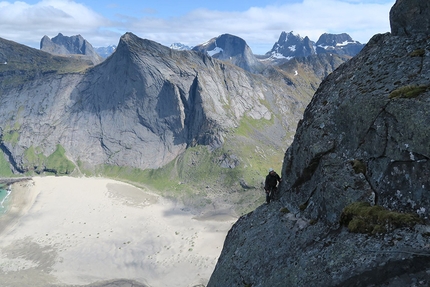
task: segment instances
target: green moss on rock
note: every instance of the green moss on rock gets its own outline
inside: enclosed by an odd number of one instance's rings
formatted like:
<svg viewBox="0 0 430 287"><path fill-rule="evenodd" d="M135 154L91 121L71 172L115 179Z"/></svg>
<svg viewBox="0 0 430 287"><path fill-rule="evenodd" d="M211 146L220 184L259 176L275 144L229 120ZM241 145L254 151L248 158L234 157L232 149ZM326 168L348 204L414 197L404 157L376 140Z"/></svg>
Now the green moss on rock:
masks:
<svg viewBox="0 0 430 287"><path fill-rule="evenodd" d="M412 52L410 54L411 57L423 57L425 54L425 49L419 49L415 50Z"/></svg>
<svg viewBox="0 0 430 287"><path fill-rule="evenodd" d="M284 207L280 209L280 211L282 214L286 214L290 212L288 208Z"/></svg>
<svg viewBox="0 0 430 287"><path fill-rule="evenodd" d="M422 221L416 214L404 213L390 211L380 206L372 206L367 202L355 202L345 207L342 212L340 220L341 224L348 227L351 232L359 233L372 234L385 233L394 229L404 227L411 227Z"/></svg>
<svg viewBox="0 0 430 287"><path fill-rule="evenodd" d="M300 210L303 211L307 208L308 204L309 203L303 203L305 204L301 204L299 207Z"/></svg>
<svg viewBox="0 0 430 287"><path fill-rule="evenodd" d="M365 175L366 173L366 165L363 161L356 159L354 159L351 163L354 170L356 174L357 174L361 173Z"/></svg>
<svg viewBox="0 0 430 287"><path fill-rule="evenodd" d="M65 154L65 150L62 146L58 144L56 150L50 155L46 158L46 170L54 172L56 174L69 174L75 169L75 165L67 158Z"/></svg>
<svg viewBox="0 0 430 287"><path fill-rule="evenodd" d="M428 86L423 85L419 86L413 85L409 85L407 86L403 86L398 88L390 93L389 97L390 99L399 98L415 98L426 91L427 91L428 87Z"/></svg>

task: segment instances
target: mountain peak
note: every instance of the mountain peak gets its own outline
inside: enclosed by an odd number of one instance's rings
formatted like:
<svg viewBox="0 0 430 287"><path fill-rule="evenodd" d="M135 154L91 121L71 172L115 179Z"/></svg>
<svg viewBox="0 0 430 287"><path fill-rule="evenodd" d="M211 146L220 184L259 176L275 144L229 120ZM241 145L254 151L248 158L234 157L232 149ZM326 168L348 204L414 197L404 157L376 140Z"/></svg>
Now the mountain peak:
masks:
<svg viewBox="0 0 430 287"><path fill-rule="evenodd" d="M276 59L284 59L288 60L295 57L306 57L310 55L315 54L314 43L307 37L303 38L298 34L294 36L293 31L287 33L283 31L280 36L278 41L274 45L271 51L270 50L267 54Z"/></svg>
<svg viewBox="0 0 430 287"><path fill-rule="evenodd" d="M337 34L331 34L325 33L321 35L317 43L313 42L307 36L303 38L298 34L294 35L292 31L287 33L285 31L281 33L278 41L274 45L271 51L265 54L278 63L282 63L296 57L306 57L317 54L326 53L335 54L352 57L356 55L365 45L353 40L347 33Z"/></svg>
<svg viewBox="0 0 430 287"><path fill-rule="evenodd" d="M205 53L212 57L220 60L227 61L248 71L253 72L258 72L262 70L263 66L252 53L251 48L247 45L246 41L239 37L229 34L223 34L219 36L214 38L213 38L207 42L196 46L191 50Z"/></svg>
<svg viewBox="0 0 430 287"><path fill-rule="evenodd" d="M61 32L58 35L51 39L46 35L41 39L40 46L40 50L53 54L60 55L82 55L91 60L95 64L101 63L103 59L97 54L91 44L87 41L80 35L70 36L64 36Z"/></svg>

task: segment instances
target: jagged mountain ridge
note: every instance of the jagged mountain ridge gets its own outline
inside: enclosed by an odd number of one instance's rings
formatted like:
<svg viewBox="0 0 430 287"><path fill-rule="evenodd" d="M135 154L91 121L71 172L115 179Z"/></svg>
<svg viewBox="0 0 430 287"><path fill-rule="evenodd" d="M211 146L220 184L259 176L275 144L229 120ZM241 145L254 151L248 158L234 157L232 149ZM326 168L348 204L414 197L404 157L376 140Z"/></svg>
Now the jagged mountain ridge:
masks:
<svg viewBox="0 0 430 287"><path fill-rule="evenodd" d="M49 169L41 158L48 157L61 146L68 158L76 165L80 163L88 168L103 164L143 169L160 167L173 160L189 146L204 145L216 148L222 145L228 133L240 125L243 118L270 121L277 132L264 135L264 131L259 133L274 143L290 141L284 136L293 130L298 116L308 100L299 98L292 86L285 83L276 84L264 77L247 73L237 67L191 51L175 51L154 42L139 38L128 32L122 38L114 54L102 63L84 72L60 74L54 71L48 74L17 85L8 90L3 87L1 100L4 110L0 120L3 137L3 148L13 160L16 171L36 170L40 172ZM289 115L280 121L278 114ZM4 72L2 81L8 82ZM13 70L14 66L4 67ZM13 116L18 109L18 114Z"/></svg>
<svg viewBox="0 0 430 287"><path fill-rule="evenodd" d="M430 171L430 152L428 142L429 100L430 26L422 24L429 22L430 3L416 0L397 0L390 13L391 34L375 35L356 57L342 65L321 83L298 126L293 142L286 152L283 166L279 200L260 207L239 219L229 232L220 257L208 286L411 286L429 285L430 253L428 247L430 196L428 175ZM365 209L357 209L355 216L344 212L346 207L363 202L376 208L366 216ZM394 222L386 215L391 213L415 220Z"/></svg>
<svg viewBox="0 0 430 287"><path fill-rule="evenodd" d="M283 58L290 59L296 57L306 57L315 54L315 43L306 36L305 38L300 37L300 35L294 35L292 31L288 33L282 32L278 40L274 45L270 51L265 54L269 55L274 58Z"/></svg>
<svg viewBox="0 0 430 287"><path fill-rule="evenodd" d="M40 45L40 50L53 54L58 55L82 55L92 61L96 65L103 61L103 57L99 56L91 44L80 35L72 36L65 36L60 33L52 39L45 35L41 40Z"/></svg>
<svg viewBox="0 0 430 287"><path fill-rule="evenodd" d="M170 45L170 48L176 50L192 50L193 48L194 47L190 46L180 43L174 43Z"/></svg>
<svg viewBox="0 0 430 287"><path fill-rule="evenodd" d="M275 44L271 51L267 53L265 57L258 57L253 54L250 48L242 38L228 34L224 34L218 37L216 37L205 43L194 47L192 50L206 53L210 56L236 65L252 73L267 74L271 72L266 69L273 70L272 67L281 68L284 64L293 59L298 59L303 63L307 62L304 58L310 57L309 62L314 62L323 59L318 54L328 54L335 59L336 64L332 65L332 70L337 67L339 62L343 63L355 55L362 49L363 45L353 41L348 34L341 34L337 35L329 34L324 34L319 38L318 46L312 41L308 37L302 38L298 35L293 35L293 32L288 33L282 32L279 41ZM315 72L320 74L320 71Z"/></svg>
<svg viewBox="0 0 430 287"><path fill-rule="evenodd" d="M321 35L316 43L308 38L307 36L303 38L299 35L294 35L292 31L288 33L282 32L278 40L270 51L266 53L266 58L267 58L275 63L283 63L294 58L300 58L318 54L328 53L343 56L354 57L365 45L353 40L347 33L337 34L331 34L325 33Z"/></svg>
<svg viewBox="0 0 430 287"><path fill-rule="evenodd" d="M294 35L293 32L282 32L278 41L268 53L264 57L254 55L251 49L244 40L234 35L226 34L213 38L207 42L193 47L189 47L176 42L169 47L174 50L190 50L205 53L214 58L228 62L240 67L249 72L260 74L265 74L264 70L268 67L281 65L286 62L294 58L304 58L324 53L339 55L341 59L349 60L345 56L350 57L355 55L362 49L363 45L358 42L352 40L350 36L345 33L336 35L332 34L325 34L321 35L317 43L311 41L308 37L302 38L298 35ZM60 33L51 40L45 35L40 42L41 50L59 55L68 55L73 54L80 55L84 55L96 64L100 63L103 59L108 57L115 50L116 46L104 47L93 49L89 43L79 35L70 37L65 36ZM319 58L314 56L314 60Z"/></svg>

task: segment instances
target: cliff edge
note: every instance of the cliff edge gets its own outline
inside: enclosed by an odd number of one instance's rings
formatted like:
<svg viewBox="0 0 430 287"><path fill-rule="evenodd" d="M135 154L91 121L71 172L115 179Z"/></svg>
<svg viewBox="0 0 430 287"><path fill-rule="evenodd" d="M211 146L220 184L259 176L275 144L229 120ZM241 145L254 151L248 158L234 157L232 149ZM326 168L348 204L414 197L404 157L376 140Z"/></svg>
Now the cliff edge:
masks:
<svg viewBox="0 0 430 287"><path fill-rule="evenodd" d="M208 286L427 286L430 282L430 228L428 219L430 214L430 147L428 143L430 114L430 33L429 22L430 5L414 0L398 0L390 11L391 33L375 35L358 55L341 66L324 80L306 109L297 129L293 143L286 151L283 166L279 200L261 207L239 219L229 232L222 252Z"/></svg>

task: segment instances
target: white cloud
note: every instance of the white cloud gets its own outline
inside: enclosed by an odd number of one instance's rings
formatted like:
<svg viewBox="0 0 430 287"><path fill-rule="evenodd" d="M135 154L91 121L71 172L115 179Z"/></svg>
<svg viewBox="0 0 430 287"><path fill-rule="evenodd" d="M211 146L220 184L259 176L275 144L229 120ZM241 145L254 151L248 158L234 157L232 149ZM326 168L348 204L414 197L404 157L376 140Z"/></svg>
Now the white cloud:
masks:
<svg viewBox="0 0 430 287"><path fill-rule="evenodd" d="M259 48L261 53L267 52L277 40L282 31L291 31L302 36L308 36L316 42L322 33L349 33L353 39L365 43L375 34L389 32L389 10L393 4L353 4L342 1L330 0L306 0L300 3L278 6L269 6L262 8L251 8L243 13L235 12L223 12L204 10L195 10L180 18L165 20L159 20L148 18L140 19L133 24L133 32L142 37L151 39L166 45L175 42L180 42L190 45L196 45L221 34L228 33L241 37L255 50Z"/></svg>
<svg viewBox="0 0 430 287"><path fill-rule="evenodd" d="M41 38L45 35L52 37L57 35L60 32L66 35L74 35L87 32L94 33L101 27L109 25L109 21L85 6L72 1L62 0L44 0L34 5L30 5L26 3L18 1L13 3L5 2L0 2L0 37L33 46L37 46Z"/></svg>
<svg viewBox="0 0 430 287"><path fill-rule="evenodd" d="M273 5L265 7L253 7L243 12L224 12L201 9L191 11L187 14L172 18L164 19L151 16L138 19L127 15L117 15L115 19L107 19L83 5L73 1L61 0L44 0L34 5L30 5L23 2L0 2L0 37L37 47L41 38L45 35L52 37L60 32L69 36L80 34L95 46L102 46L110 44L117 44L120 36L126 32L132 32L141 37L156 41L167 46L175 42L180 42L191 46L205 42L210 39L225 33L233 34L242 38L249 44L255 53L264 53L271 49L282 31L291 31L302 36L308 36L315 42L322 33L349 33L353 39L363 43L368 41L371 36L378 33L384 33L389 31L389 10L395 1L321 0L304 0L300 3L280 5Z"/></svg>

